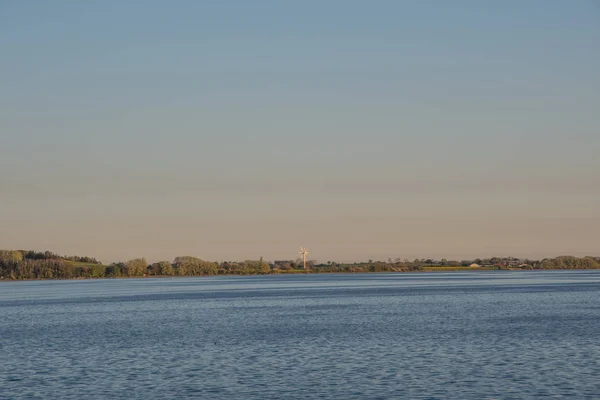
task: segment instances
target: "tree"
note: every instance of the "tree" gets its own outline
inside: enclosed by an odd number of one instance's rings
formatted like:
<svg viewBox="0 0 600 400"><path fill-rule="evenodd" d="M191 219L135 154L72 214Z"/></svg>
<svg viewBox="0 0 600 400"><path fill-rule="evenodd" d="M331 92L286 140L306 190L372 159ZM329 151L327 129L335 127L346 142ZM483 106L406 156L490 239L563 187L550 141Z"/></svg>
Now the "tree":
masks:
<svg viewBox="0 0 600 400"><path fill-rule="evenodd" d="M176 257L173 263L176 266L177 274L182 276L189 275L196 275L199 263L202 261L196 257L186 256L182 256L180 257Z"/></svg>
<svg viewBox="0 0 600 400"><path fill-rule="evenodd" d="M171 263L167 261L162 261L158 263L157 264L158 275L169 276L170 276L174 275L174 271L173 267Z"/></svg>
<svg viewBox="0 0 600 400"><path fill-rule="evenodd" d="M125 265L124 272L126 276L143 276L147 271L148 264L144 258L136 258L138 259L133 259L126 262Z"/></svg>
<svg viewBox="0 0 600 400"><path fill-rule="evenodd" d="M107 276L106 275L106 267L102 265L98 264L92 264L91 268L90 269L90 275L93 277L99 278Z"/></svg>
<svg viewBox="0 0 600 400"><path fill-rule="evenodd" d="M20 251L8 250L0 250L0 264L6 264L6 265L10 264L14 265L22 261L23 259L23 255Z"/></svg>
<svg viewBox="0 0 600 400"><path fill-rule="evenodd" d="M216 275L218 271L218 264L214 262L210 262L204 261L198 258L189 256L184 256L175 258L174 262L177 272L177 274L182 276L189 275L193 276L208 275Z"/></svg>
<svg viewBox="0 0 600 400"><path fill-rule="evenodd" d="M118 277L124 274L125 268L125 264L121 262L117 263L114 263L109 265L106 270L106 276L113 277Z"/></svg>
<svg viewBox="0 0 600 400"><path fill-rule="evenodd" d="M261 274L267 274L271 272L271 268L270 268L269 264L264 261L262 255L260 258L259 264L260 262L260 270Z"/></svg>

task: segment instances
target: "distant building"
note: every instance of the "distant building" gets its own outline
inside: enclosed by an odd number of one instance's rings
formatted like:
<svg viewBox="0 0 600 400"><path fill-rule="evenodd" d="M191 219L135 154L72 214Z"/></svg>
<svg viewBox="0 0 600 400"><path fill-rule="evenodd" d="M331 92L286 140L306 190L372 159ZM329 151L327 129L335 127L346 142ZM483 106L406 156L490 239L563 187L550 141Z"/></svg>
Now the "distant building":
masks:
<svg viewBox="0 0 600 400"><path fill-rule="evenodd" d="M469 267L476 268L480 267L480 265L476 263L473 263L469 265Z"/></svg>

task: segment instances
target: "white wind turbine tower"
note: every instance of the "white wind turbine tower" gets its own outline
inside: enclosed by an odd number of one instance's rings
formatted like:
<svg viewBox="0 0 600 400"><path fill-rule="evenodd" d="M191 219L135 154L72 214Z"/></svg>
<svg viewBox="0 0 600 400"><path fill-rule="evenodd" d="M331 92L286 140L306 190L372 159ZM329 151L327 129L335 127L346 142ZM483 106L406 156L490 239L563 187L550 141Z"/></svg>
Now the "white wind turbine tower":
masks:
<svg viewBox="0 0 600 400"><path fill-rule="evenodd" d="M304 270L306 270L306 257L309 252L308 253L308 249L301 247L301 250L299 254L303 257Z"/></svg>

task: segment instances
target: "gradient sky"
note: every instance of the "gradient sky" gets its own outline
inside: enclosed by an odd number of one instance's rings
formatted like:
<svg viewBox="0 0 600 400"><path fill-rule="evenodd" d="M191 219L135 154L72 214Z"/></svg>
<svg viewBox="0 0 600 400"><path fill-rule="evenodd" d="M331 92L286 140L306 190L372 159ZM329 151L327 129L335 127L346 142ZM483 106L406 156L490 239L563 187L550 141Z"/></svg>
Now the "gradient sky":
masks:
<svg viewBox="0 0 600 400"><path fill-rule="evenodd" d="M0 0L0 248L48 249L61 254L91 255L106 262L144 256L151 262L188 254L211 260L295 258L300 246L308 246L312 258L322 261L428 257L464 258L499 255L538 257L562 255L600 255L600 1L541 1L308 1L144 1L140 0L66 1Z"/></svg>

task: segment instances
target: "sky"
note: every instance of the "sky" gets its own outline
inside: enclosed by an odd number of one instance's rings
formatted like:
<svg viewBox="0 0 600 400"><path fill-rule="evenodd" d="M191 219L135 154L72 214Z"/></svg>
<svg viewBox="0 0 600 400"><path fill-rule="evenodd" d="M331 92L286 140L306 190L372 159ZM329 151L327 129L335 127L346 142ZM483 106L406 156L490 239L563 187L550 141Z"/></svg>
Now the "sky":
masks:
<svg viewBox="0 0 600 400"><path fill-rule="evenodd" d="M600 2L593 0L445 1L347 0L257 1L236 0L173 1L105 0L100 2L0 0L0 248L49 250L61 254L89 255L108 262L144 256L151 262L190 254L207 260L296 259L300 246L308 247L311 259L345 261L426 258L466 259L484 256L549 257L560 255L600 255Z"/></svg>

